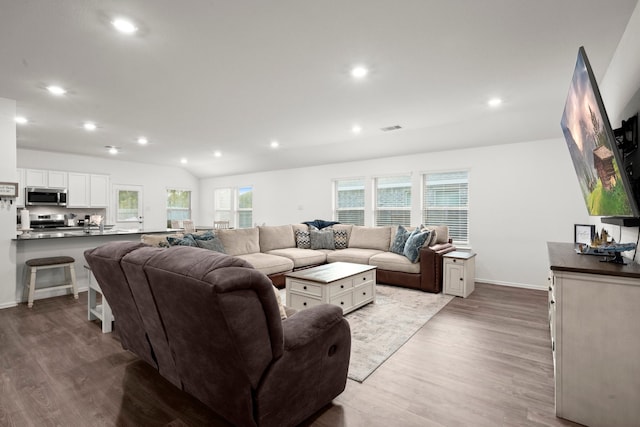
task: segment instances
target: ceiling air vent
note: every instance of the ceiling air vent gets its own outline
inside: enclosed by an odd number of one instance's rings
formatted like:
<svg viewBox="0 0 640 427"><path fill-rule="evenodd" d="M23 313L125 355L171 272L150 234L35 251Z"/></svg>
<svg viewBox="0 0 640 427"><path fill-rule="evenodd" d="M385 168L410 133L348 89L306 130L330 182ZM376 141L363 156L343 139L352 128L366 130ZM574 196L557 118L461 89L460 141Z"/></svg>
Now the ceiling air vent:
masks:
<svg viewBox="0 0 640 427"><path fill-rule="evenodd" d="M401 129L401 126L399 125L392 125L394 126L390 126L381 128L382 131L387 132L396 130Z"/></svg>

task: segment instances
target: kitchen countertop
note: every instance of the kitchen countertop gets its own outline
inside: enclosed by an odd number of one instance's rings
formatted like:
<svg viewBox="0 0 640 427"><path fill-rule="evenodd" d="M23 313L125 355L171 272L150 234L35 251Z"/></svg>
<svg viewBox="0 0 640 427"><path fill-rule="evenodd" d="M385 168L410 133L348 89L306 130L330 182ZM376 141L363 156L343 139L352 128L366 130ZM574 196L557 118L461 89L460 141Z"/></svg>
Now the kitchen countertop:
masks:
<svg viewBox="0 0 640 427"><path fill-rule="evenodd" d="M99 237L108 236L144 234L173 233L183 231L179 229L129 229L115 229L105 230L101 232L97 229L91 229L89 233L85 233L82 227L61 227L56 229L49 229L49 231L39 230L33 230L29 232L18 235L12 240L20 241L37 240L43 239L76 238Z"/></svg>

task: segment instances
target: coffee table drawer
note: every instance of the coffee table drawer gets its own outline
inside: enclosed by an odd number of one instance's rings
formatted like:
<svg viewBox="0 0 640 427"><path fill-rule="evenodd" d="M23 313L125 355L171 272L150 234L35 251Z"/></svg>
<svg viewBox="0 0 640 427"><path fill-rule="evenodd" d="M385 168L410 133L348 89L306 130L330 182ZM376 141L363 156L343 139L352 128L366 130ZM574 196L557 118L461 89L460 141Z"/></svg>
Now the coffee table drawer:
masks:
<svg viewBox="0 0 640 427"><path fill-rule="evenodd" d="M320 297L322 294L322 285L314 284L307 282L301 282L293 279L289 279L290 281L290 290L297 292L303 292L312 295Z"/></svg>
<svg viewBox="0 0 640 427"><path fill-rule="evenodd" d="M368 301L372 301L374 293L373 285L374 286L373 282L368 282L370 283L360 286L354 290L354 305L357 305L363 302Z"/></svg>
<svg viewBox="0 0 640 427"><path fill-rule="evenodd" d="M334 296L350 289L353 287L353 281L350 279L345 279L338 281L329 285L328 284L329 289L329 293L330 297Z"/></svg>
<svg viewBox="0 0 640 427"><path fill-rule="evenodd" d="M354 277L353 276L352 282L354 287L362 284L367 282L371 282L373 281L374 273L373 271L369 271L358 275Z"/></svg>
<svg viewBox="0 0 640 427"><path fill-rule="evenodd" d="M348 310L349 309L354 305L353 300L353 294L351 293L346 293L342 295L340 295L330 299L330 303L334 305L340 306L343 310L343 312Z"/></svg>
<svg viewBox="0 0 640 427"><path fill-rule="evenodd" d="M298 294L291 293L289 296L291 301L287 301L287 305L294 309L299 310L309 308L318 305L323 302L319 299Z"/></svg>

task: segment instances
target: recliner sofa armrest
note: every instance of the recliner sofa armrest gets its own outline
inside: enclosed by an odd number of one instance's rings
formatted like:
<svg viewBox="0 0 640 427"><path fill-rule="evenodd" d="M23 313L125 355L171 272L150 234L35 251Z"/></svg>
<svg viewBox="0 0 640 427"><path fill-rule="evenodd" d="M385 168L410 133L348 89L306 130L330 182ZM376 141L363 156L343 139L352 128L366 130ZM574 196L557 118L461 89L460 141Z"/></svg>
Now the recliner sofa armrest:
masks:
<svg viewBox="0 0 640 427"><path fill-rule="evenodd" d="M316 339L316 337L340 322L344 320L342 309L337 306L327 304L323 304L303 310L297 312L283 321L284 344L285 351L294 349L303 346Z"/></svg>

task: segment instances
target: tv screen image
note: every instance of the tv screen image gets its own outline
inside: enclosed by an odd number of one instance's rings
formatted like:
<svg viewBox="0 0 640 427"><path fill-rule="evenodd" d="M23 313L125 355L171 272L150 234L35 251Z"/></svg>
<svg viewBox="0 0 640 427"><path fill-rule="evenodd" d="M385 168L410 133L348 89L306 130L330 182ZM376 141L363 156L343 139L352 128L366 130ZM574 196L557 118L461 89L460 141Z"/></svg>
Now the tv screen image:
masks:
<svg viewBox="0 0 640 427"><path fill-rule="evenodd" d="M597 84L584 49L580 47L578 56L561 123L562 128L588 211L590 216L633 216L636 211L635 201L629 196L630 192L620 170L621 158L616 144L616 140L602 101Z"/></svg>

